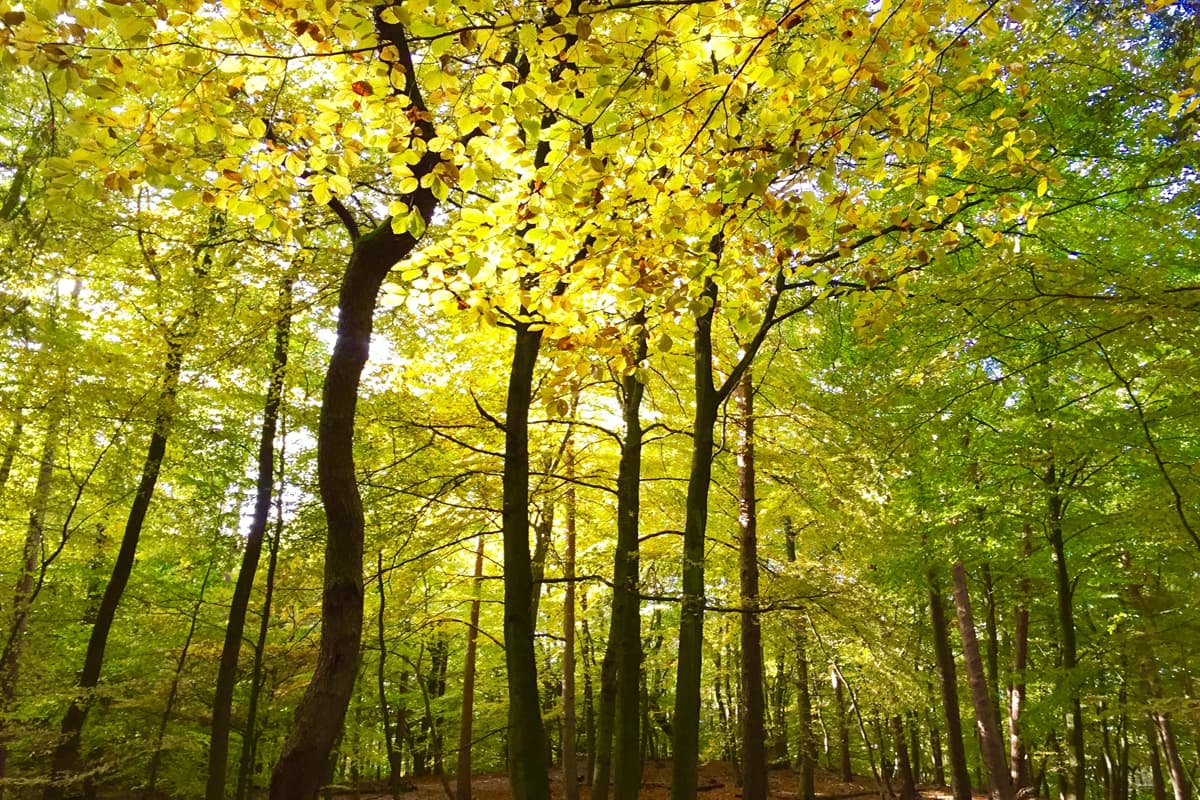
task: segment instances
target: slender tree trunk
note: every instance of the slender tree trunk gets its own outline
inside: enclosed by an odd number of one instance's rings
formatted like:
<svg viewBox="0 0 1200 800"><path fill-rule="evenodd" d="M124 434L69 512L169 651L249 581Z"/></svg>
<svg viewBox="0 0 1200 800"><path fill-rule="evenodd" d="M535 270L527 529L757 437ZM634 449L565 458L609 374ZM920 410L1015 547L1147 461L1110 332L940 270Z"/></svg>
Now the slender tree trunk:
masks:
<svg viewBox="0 0 1200 800"><path fill-rule="evenodd" d="M473 597L471 606L464 669L462 706L456 776L456 800L471 800L472 750L473 724L478 632L481 604L481 588L483 573L485 549L485 539L481 534L478 539L473 577Z"/></svg>
<svg viewBox="0 0 1200 800"><path fill-rule="evenodd" d="M575 600L576 522L576 498L574 481L574 441L567 441L564 468L568 482L565 492L565 521L566 547L564 569L565 586L563 616L562 707L562 758L564 797L568 800L579 800L576 730L576 680L575 638L576 616Z"/></svg>
<svg viewBox="0 0 1200 800"><path fill-rule="evenodd" d="M407 257L417 243L413 235L394 232L389 219L363 237L353 229L354 247L341 285L337 333L324 385L318 432L318 481L327 524L322 603L322 627L316 670L294 714L294 725L271 777L270 800L312 800L320 788L354 688L359 665L363 617L363 548L364 518L353 453L355 411L361 374L369 355L374 310L381 285L393 265ZM436 134L420 91L404 26L384 21L377 6L376 25L384 59L405 75L404 91L416 112L413 135L429 142ZM420 188L403 199L427 222L431 221L437 201L429 188ZM417 178L431 174L442 158L435 152L427 152L411 170ZM336 207L350 216L338 200Z"/></svg>
<svg viewBox="0 0 1200 800"><path fill-rule="evenodd" d="M1066 561L1063 530L1065 504L1061 489L1060 476L1052 463L1043 479L1047 497L1047 530L1052 548L1055 576L1056 595L1064 668L1069 686L1066 728L1069 779L1067 783L1067 793L1063 800L1086 800L1086 755L1081 703L1077 671L1077 645L1073 609L1073 590Z"/></svg>
<svg viewBox="0 0 1200 800"><path fill-rule="evenodd" d="M1192 800L1192 792L1190 778L1184 766L1169 717L1166 713L1152 713L1151 717L1157 734L1157 739L1171 779L1174 793L1174 800Z"/></svg>
<svg viewBox="0 0 1200 800"><path fill-rule="evenodd" d="M212 565L214 558L210 557L204 576L198 597L192 608L188 629L183 646L176 660L175 668L166 703L157 732L153 754L148 769L148 780L143 796L149 800L153 800L157 795L157 784L158 772L161 764L162 748L166 732L176 701L183 672L204 602L204 597L212 571Z"/></svg>
<svg viewBox="0 0 1200 800"><path fill-rule="evenodd" d="M1002 719L1000 704L999 653L998 611L995 596L995 585L989 563L985 561L980 568L984 584L985 615L984 620L984 662L989 697L993 710L993 717L1000 726Z"/></svg>
<svg viewBox="0 0 1200 800"><path fill-rule="evenodd" d="M21 565L13 591L12 620L0 658L0 779L6 776L8 725L4 717L11 710L16 699L22 653L29 612L33 601L36 580L41 562L46 517L53 480L62 411L61 399L55 397L50 403L46 431L40 456L36 483L31 502ZM12 452L6 454L6 460L11 467ZM0 794L4 787L0 783ZM14 432L13 443L17 436Z"/></svg>
<svg viewBox="0 0 1200 800"><path fill-rule="evenodd" d="M897 765L901 780L901 800L916 800L917 796L916 779L905 740L905 733L902 718L898 715L893 715L891 722L895 741Z"/></svg>
<svg viewBox="0 0 1200 800"><path fill-rule="evenodd" d="M250 691L247 709L246 727L243 736L236 791L236 800L246 800L252 784L257 750L258 730L258 708L260 696L265 682L263 666L269 629L279 544L283 527L284 451L281 445L278 459L279 465L278 488L275 501L275 535L270 539L268 564L265 579L265 592L258 634L255 644L253 663L250 676ZM285 432L280 438L286 440Z"/></svg>
<svg viewBox="0 0 1200 800"><path fill-rule="evenodd" d="M119 552L95 615L82 669L78 681L78 695L71 700L61 724L60 740L54 751L52 761L52 780L44 791L44 800L59 800L68 795L91 794L90 787L76 783L75 776L82 768L81 735L90 707L90 697L99 681L109 634L119 605L131 575L139 539L158 479L174 413L176 396L182 361L182 342L173 336L168 342L164 379L159 405L139 483L127 520Z"/></svg>
<svg viewBox="0 0 1200 800"><path fill-rule="evenodd" d="M292 281L290 277L284 280L280 293L279 318L276 324L274 349L265 401L259 446L254 510L231 603L216 681L213 704L206 790L206 800L224 800L225 792L233 695L237 680L237 670L246 617L272 503L274 482L274 444L285 376L292 309Z"/></svg>
<svg viewBox="0 0 1200 800"><path fill-rule="evenodd" d="M739 522L740 581L741 693L741 745L743 768L743 797L747 800L766 800L768 789L761 620L758 611L759 594L754 449L753 390L751 374L747 369L735 390L734 397L737 410L738 444L737 458Z"/></svg>
<svg viewBox="0 0 1200 800"><path fill-rule="evenodd" d="M535 623L532 615L534 589L529 544L529 465L528 418L532 395L532 378L542 335L540 327L532 328L527 322L515 325L516 333L506 406L503 499L505 660L507 669L509 710L508 747L509 773L513 796L533 800L549 800L549 785L545 749L545 736L539 700L537 662L534 645Z"/></svg>
<svg viewBox="0 0 1200 800"><path fill-rule="evenodd" d="M5 444L3 456L0 460L0 498L3 498L11 472L15 456L19 449L23 431L24 421L19 409L14 416L13 426Z"/></svg>
<svg viewBox="0 0 1200 800"><path fill-rule="evenodd" d="M673 778L671 788L671 800L696 800L698 781L701 675L703 655L704 567L708 504L714 446L714 428L720 401L712 377L713 353L711 328L717 300L717 285L708 277L700 300L707 303L706 311L697 318L694 339L694 383L695 407L692 431L692 453L686 500L686 517L683 541L682 593L673 725Z"/></svg>
<svg viewBox="0 0 1200 800"><path fill-rule="evenodd" d="M617 544L615 557L612 625L615 632L615 705L612 756L614 800L636 800L641 786L643 765L640 731L640 693L643 656L640 619L639 568L640 489L643 436L640 413L645 388L635 372L621 377L621 398L624 433L618 470L617 527ZM647 356L647 339L644 314L639 311L631 321L636 330L633 356L636 363L641 363Z"/></svg>
<svg viewBox="0 0 1200 800"><path fill-rule="evenodd" d="M1147 725L1147 739L1149 747L1149 765L1151 773L1151 794L1152 800L1167 800L1166 785L1161 763L1158 730L1153 714L1148 714L1146 719Z"/></svg>
<svg viewBox="0 0 1200 800"><path fill-rule="evenodd" d="M586 758L585 779L590 786L595 773L596 761L595 755L596 739L596 731L592 675L595 665L593 644L587 617L588 603L586 587L580 596L580 607L583 617L581 621L584 667L583 675L584 683L584 727L586 746Z"/></svg>
<svg viewBox="0 0 1200 800"><path fill-rule="evenodd" d="M794 644L797 662L796 675L797 701L797 762L799 770L799 800L815 800L816 743L812 723L813 712L809 673L807 622L806 612L801 610L801 618L794 621ZM796 533L791 516L783 520L787 561L793 565L797 559ZM847 739L843 769L849 773L849 752ZM839 714L843 711L843 702L838 694ZM837 688L840 693L840 681Z"/></svg>
<svg viewBox="0 0 1200 800"><path fill-rule="evenodd" d="M377 554L378 594L378 607L376 620L378 656L376 679L376 687L379 700L383 730L385 754L388 766L388 789L394 800L398 800L400 796L400 782L402 771L399 752L395 745L396 739L387 693L387 661L388 649L386 635L386 584L384 577L383 554L380 550ZM469 696L464 688L464 708L469 704Z"/></svg>
<svg viewBox="0 0 1200 800"><path fill-rule="evenodd" d="M1011 800L1015 797L1005 757L1004 747L994 709L994 703L977 641L965 570L961 563L956 563L953 567L954 598L963 646L964 656L975 712L982 753L989 777L992 797L996 800Z"/></svg>
<svg viewBox="0 0 1200 800"><path fill-rule="evenodd" d="M840 779L845 783L851 782L853 778L849 734L848 716L845 699L845 688L839 673L835 670L833 674L839 745L839 765Z"/></svg>
<svg viewBox="0 0 1200 800"><path fill-rule="evenodd" d="M1029 608L1032 587L1028 577L1022 577L1018 583L1018 600L1015 612L1013 647L1013 677L1008 687L1009 707L1009 744L1010 774L1014 789L1018 792L1031 786L1031 778L1021 726L1021 720L1026 694L1026 684L1025 675L1028 664ZM1022 556L1027 559L1031 551L1031 527L1027 524L1022 531Z"/></svg>
<svg viewBox="0 0 1200 800"><path fill-rule="evenodd" d="M908 716L910 761L915 783L920 784L923 776L922 763L922 755L920 733L920 721L917 713L909 711Z"/></svg>
<svg viewBox="0 0 1200 800"><path fill-rule="evenodd" d="M943 600L934 575L929 573L929 599L934 649L940 678L939 682L946 722L946 734L954 800L971 800L972 796L970 779L963 740L961 718L958 699L956 668L949 641Z"/></svg>
<svg viewBox="0 0 1200 800"><path fill-rule="evenodd" d="M946 782L940 732L936 722L930 719L930 742L931 756L934 768L934 776L936 784L940 786L945 786Z"/></svg>

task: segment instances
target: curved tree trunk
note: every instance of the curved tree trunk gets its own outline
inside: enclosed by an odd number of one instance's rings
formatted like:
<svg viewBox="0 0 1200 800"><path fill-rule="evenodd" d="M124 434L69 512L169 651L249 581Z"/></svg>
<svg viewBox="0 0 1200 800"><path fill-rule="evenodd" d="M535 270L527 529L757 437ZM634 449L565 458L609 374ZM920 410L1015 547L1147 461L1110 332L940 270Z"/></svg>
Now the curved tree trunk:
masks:
<svg viewBox="0 0 1200 800"><path fill-rule="evenodd" d="M81 734L89 711L91 694L99 682L109 635L120 603L131 574L140 537L161 469L175 408L175 402L182 362L182 342L173 336L168 342L163 387L138 487L126 523L120 548L109 579L97 609L78 683L78 694L70 703L62 721L60 740L53 753L52 766L52 782L47 785L43 795L46 800L59 800L67 795L92 794L91 786L78 784L74 776L82 769Z"/></svg>
<svg viewBox="0 0 1200 800"><path fill-rule="evenodd" d="M733 394L737 409L738 443L737 460L739 523L740 585L741 693L741 743L743 770L743 797L747 800L766 800L768 791L761 624L758 612L759 593L757 543L757 520L754 453L753 392L751 373L747 369Z"/></svg>
<svg viewBox="0 0 1200 800"><path fill-rule="evenodd" d="M991 794L994 800L1013 800L1014 793L998 722L995 715L994 703L976 635L965 570L961 562L953 565L953 591L968 676L983 756L990 780Z"/></svg>
<svg viewBox="0 0 1200 800"><path fill-rule="evenodd" d="M285 375L292 308L292 278L286 278L280 293L279 319L276 325L274 347L265 402L259 446L254 510L231 603L216 681L213 704L206 790L206 800L224 800L233 696L246 616L272 503L274 480L274 444Z"/></svg>
<svg viewBox="0 0 1200 800"><path fill-rule="evenodd" d="M293 727L271 777L270 800L313 800L327 773L329 758L343 722L359 669L363 616L363 547L364 519L353 454L355 412L361 374L368 358L375 306L380 288L392 266L409 255L418 242L410 233L395 234L388 219L377 228L361 238L351 226L354 247L341 285L337 334L323 388L318 434L318 481L328 529L324 559L321 638L315 673L295 711ZM420 90L404 26L384 21L376 6L376 26L385 56L406 76L404 89L417 113L412 134L429 142L436 135ZM403 199L428 223L438 202L429 189L420 188ZM431 173L440 160L438 152L427 152L411 170L418 179ZM336 207L348 218L347 210L335 199Z"/></svg>

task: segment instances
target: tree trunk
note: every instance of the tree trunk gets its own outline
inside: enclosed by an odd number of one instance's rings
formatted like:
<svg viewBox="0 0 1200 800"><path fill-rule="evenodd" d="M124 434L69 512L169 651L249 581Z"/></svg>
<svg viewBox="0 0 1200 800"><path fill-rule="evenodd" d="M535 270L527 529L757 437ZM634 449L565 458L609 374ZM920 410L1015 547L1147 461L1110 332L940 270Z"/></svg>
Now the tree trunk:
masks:
<svg viewBox="0 0 1200 800"><path fill-rule="evenodd" d="M363 615L363 548L364 518L353 453L355 411L361 375L369 355L374 310L381 284L394 264L407 257L417 243L411 234L394 232L388 219L368 235L356 237L340 292L337 334L324 383L317 441L318 481L327 524L322 603L322 626L317 664L312 678L295 711L293 727L271 777L270 800L313 800L320 788L353 691L359 665ZM378 14L376 20L384 60L406 75L404 90L417 113L413 134L429 142L436 134L423 100L403 25L385 22ZM428 225L438 202L429 188L420 188L403 198ZM437 152L427 152L411 170L418 179L431 173L441 159Z"/></svg>
<svg viewBox="0 0 1200 800"><path fill-rule="evenodd" d="M800 619L795 620L794 641L797 663L796 685L797 689L797 745L797 762L800 774L799 787L799 800L815 800L816 742L812 726L812 703L807 652L806 612L802 611ZM783 520L787 561L793 565L797 559L796 534L790 515ZM844 769L849 772L848 739L846 742ZM839 714L843 711L843 702L839 699Z"/></svg>
<svg viewBox="0 0 1200 800"><path fill-rule="evenodd" d="M52 777L43 794L45 800L59 800L68 795L91 794L90 786L78 784L74 776L82 770L81 735L90 707L90 700L101 674L105 651L116 612L130 578L140 537L158 479L175 409L175 402L182 361L182 342L173 336L168 342L163 387L138 487L126 523L120 548L109 579L97 609L78 683L78 694L70 703L61 724L60 740L53 753Z"/></svg>
<svg viewBox="0 0 1200 800"><path fill-rule="evenodd" d="M1147 714L1147 739L1149 747L1149 765L1151 773L1151 794L1152 800L1167 800L1166 785L1161 763L1158 730L1153 714Z"/></svg>
<svg viewBox="0 0 1200 800"><path fill-rule="evenodd" d="M738 440L737 460L739 521L740 583L741 694L741 745L743 769L743 799L748 800L766 800L768 789L761 620L758 611L759 595L754 447L753 392L751 373L747 369L734 392L737 414Z"/></svg>
<svg viewBox="0 0 1200 800"><path fill-rule="evenodd" d="M708 304L705 312L697 317L694 339L694 412L691 461L686 500L686 517L683 540L682 591L673 723L673 775L670 800L696 800L698 781L701 674L703 657L704 567L708 504L714 445L714 430L719 402L712 375L713 363L712 333L711 328L717 300L717 285L707 277L701 299Z"/></svg>
<svg viewBox="0 0 1200 800"><path fill-rule="evenodd" d="M481 604L481 588L483 573L485 549L485 540L482 534L478 537L473 577L473 597L471 606L464 667L463 694L456 776L456 800L471 800L472 752L474 697L476 674L478 632Z"/></svg>
<svg viewBox="0 0 1200 800"><path fill-rule="evenodd" d="M184 644L177 659L164 711L160 720L153 753L148 769L148 780L143 796L149 800L153 800L157 795L157 780L162 754L162 747L178 693L182 675L194 636L201 610L204 604L204 597L211 574L215 555L209 559L209 564L205 572L198 598L193 605L189 625Z"/></svg>
<svg viewBox="0 0 1200 800"><path fill-rule="evenodd" d="M1052 463L1044 478L1047 500L1047 530L1051 545L1055 576L1056 597L1062 647L1063 667L1067 675L1069 701L1066 722L1068 769L1067 793L1063 800L1086 800L1086 756L1080 693L1078 682L1076 629L1073 614L1073 590L1066 561L1063 530L1065 503L1061 491L1061 477Z"/></svg>
<svg viewBox="0 0 1200 800"><path fill-rule="evenodd" d="M378 593L379 597L377 616L377 645L379 653L376 676L376 688L378 693L383 731L385 752L388 768L388 788L393 800L399 800L401 789L400 782L402 775L402 769L399 752L395 746L396 738L388 700L387 687L387 659L388 649L386 637L386 589L384 577L383 554L381 550L377 554ZM469 705L469 696L464 687L464 706Z"/></svg>
<svg viewBox="0 0 1200 800"><path fill-rule="evenodd" d="M900 800L917 800L917 778L912 767L912 763L909 759L908 746L904 740L904 723L899 714L892 717L892 734L896 740L896 767L900 774Z"/></svg>
<svg viewBox="0 0 1200 800"><path fill-rule="evenodd" d="M279 318L276 325L274 349L265 401L259 446L254 510L231 603L217 675L213 703L206 791L206 800L225 800L225 791L233 695L237 680L237 670L247 611L259 562L273 496L274 476L274 443L285 375L292 309L292 281L290 277L284 280L280 293Z"/></svg>
<svg viewBox="0 0 1200 800"><path fill-rule="evenodd" d="M612 625L615 635L609 639L615 643L615 706L612 750L613 800L636 800L641 786L643 766L640 731L641 712L640 705L641 673L643 660L640 617L639 567L640 488L643 434L640 416L644 387L637 374L632 372L621 377L621 399L624 434L621 444L621 458L618 466L617 535L614 576ZM647 356L647 337L644 314L639 310L631 322L635 326L634 363L641 363Z"/></svg>
<svg viewBox="0 0 1200 800"><path fill-rule="evenodd" d="M988 773L993 800L1013 800L1014 792L1006 761L1003 743L994 709L994 702L976 636L965 570L961 562L953 565L953 591L964 655L984 761Z"/></svg>
<svg viewBox="0 0 1200 800"><path fill-rule="evenodd" d="M533 800L549 800L549 785L545 749L545 736L539 700L537 663L534 645L535 626L532 616L534 587L529 544L529 467L528 418L532 395L532 379L542 334L540 327L534 328L528 323L517 323L506 405L503 492L504 586L504 627L509 709L508 750L509 774L513 796Z"/></svg>
<svg viewBox="0 0 1200 800"><path fill-rule="evenodd" d="M14 414L13 426L5 445L3 456L0 460L0 498L3 498L11 472L12 466L22 438L24 421L19 409Z"/></svg>
<svg viewBox="0 0 1200 800"><path fill-rule="evenodd" d="M1151 717L1156 731L1159 744L1170 775L1174 793L1174 800L1191 800L1192 796L1190 777L1184 767L1172 726L1166 713L1152 713Z"/></svg>
<svg viewBox="0 0 1200 800"><path fill-rule="evenodd" d="M845 687L836 669L833 674L839 745L839 769L841 782L848 783L852 781L853 777L850 746L848 717L845 700Z"/></svg>
<svg viewBox="0 0 1200 800"><path fill-rule="evenodd" d="M999 727L1002 719L1000 704L999 653L998 612L995 597L995 585L989 563L985 562L980 566L984 585L985 614L984 621L984 661L989 700L993 709L993 716Z"/></svg>
<svg viewBox="0 0 1200 800"><path fill-rule="evenodd" d="M568 481L565 492L565 523L566 545L564 569L565 586L563 616L562 707L562 764L564 797L568 800L579 800L576 730L576 684L575 633L576 619L575 610L576 512L576 497L574 481L574 443L570 439L566 445L564 469Z"/></svg>
<svg viewBox="0 0 1200 800"><path fill-rule="evenodd" d="M263 607L258 634L255 644L253 663L250 678L250 693L247 708L246 726L243 735L241 756L239 763L236 800L246 800L251 790L257 751L258 727L258 704L265 681L263 666L269 629L279 545L283 525L284 461L284 450L281 445L278 461L279 465L278 488L275 500L275 534L269 542L269 556L265 581ZM286 433L281 431L281 440L286 440Z"/></svg>
<svg viewBox="0 0 1200 800"><path fill-rule="evenodd" d="M942 786L946 786L945 774L940 732L935 721L930 719L930 741L931 757L934 768L934 778L937 785Z"/></svg>
<svg viewBox="0 0 1200 800"><path fill-rule="evenodd" d="M6 778L9 731L7 716L12 710L16 699L22 653L29 613L34 597L36 580L41 564L45 522L53 480L57 446L62 417L62 399L54 398L50 401L46 431L39 462L36 484L31 502L21 565L13 591L12 620L0 658L0 779ZM4 464L6 480L20 432L20 421L18 418ZM0 782L0 797L5 789Z"/></svg>
<svg viewBox="0 0 1200 800"><path fill-rule="evenodd" d="M947 744L954 800L971 800L972 796L970 779L963 740L961 718L958 699L956 668L949 641L943 600L934 575L929 573L929 599L934 649L940 678L939 682L945 715Z"/></svg>
<svg viewBox="0 0 1200 800"><path fill-rule="evenodd" d="M590 786L595 774L596 762L595 754L596 740L596 728L592 674L595 666L594 649L587 616L588 606L586 587L580 596L580 608L583 615L581 626L584 666L584 730L586 746L586 755L585 780Z"/></svg>
<svg viewBox="0 0 1200 800"><path fill-rule="evenodd" d="M1019 792L1031 786L1032 781L1020 722L1026 695L1026 685L1025 674L1028 662L1029 606L1032 589L1029 577L1022 577L1018 583L1018 600L1015 613L1013 644L1013 678L1008 687L1009 707L1009 743L1010 775L1015 791ZM1027 523L1022 531L1022 556L1027 559L1031 551L1031 528Z"/></svg>

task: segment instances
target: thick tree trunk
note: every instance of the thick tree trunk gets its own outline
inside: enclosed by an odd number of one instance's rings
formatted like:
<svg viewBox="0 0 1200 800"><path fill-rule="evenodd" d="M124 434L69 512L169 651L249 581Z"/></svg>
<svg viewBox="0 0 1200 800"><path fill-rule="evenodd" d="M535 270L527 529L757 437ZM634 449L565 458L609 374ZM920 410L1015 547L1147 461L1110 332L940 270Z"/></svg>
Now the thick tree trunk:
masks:
<svg viewBox="0 0 1200 800"><path fill-rule="evenodd" d="M188 629L183 646L176 660L175 668L164 709L157 732L153 754L148 769L148 780L142 796L148 800L153 800L157 795L157 781L162 755L162 748L166 733L175 705L183 672L194 637L201 610L204 604L204 597L211 575L213 558L211 556L204 576L198 597L192 608Z"/></svg>
<svg viewBox="0 0 1200 800"><path fill-rule="evenodd" d="M576 497L574 481L574 443L570 439L566 445L564 468L568 482L565 492L565 520L566 548L564 558L564 574L565 584L563 616L562 705L562 761L564 797L568 800L578 800L579 796L577 755L575 630L576 624L575 582L576 552Z"/></svg>
<svg viewBox="0 0 1200 800"><path fill-rule="evenodd" d="M1063 661L1069 687L1066 729L1068 763L1067 790L1064 800L1086 800L1086 755L1080 692L1077 682L1077 640L1073 612L1073 589L1066 561L1063 528L1065 503L1061 490L1060 476L1052 463L1043 480L1047 497L1047 531L1052 549L1057 605Z"/></svg>
<svg viewBox="0 0 1200 800"><path fill-rule="evenodd" d="M320 788L354 688L359 664L363 616L363 547L364 519L353 454L355 412L361 374L368 358L375 306L382 283L393 265L408 256L417 243L413 235L394 233L389 219L369 234L356 238L340 292L337 334L324 385L318 432L318 481L328 529L324 557L321 636L316 669L294 715L294 726L271 776L270 800L313 800ZM427 116L403 25L376 18L376 24L385 57L406 75L404 90L418 115L413 134L429 142L436 134ZM421 188L403 199L428 223L438 202L429 189ZM430 174L440 161L439 153L427 152L411 170L417 178Z"/></svg>
<svg viewBox="0 0 1200 800"><path fill-rule="evenodd" d="M529 545L529 465L528 418L532 395L532 378L542 336L541 327L534 329L527 323L518 323L506 403L503 494L504 584L504 626L509 708L508 749L509 773L513 796L533 800L549 800L549 785L545 748L545 736L539 699L532 613L534 588Z"/></svg>
<svg viewBox="0 0 1200 800"><path fill-rule="evenodd" d="M766 800L768 789L761 620L758 611L759 595L754 447L753 392L751 373L747 369L734 392L738 428L737 459L739 522L740 585L741 694L741 745L743 769L743 799L748 800Z"/></svg>
<svg viewBox="0 0 1200 800"><path fill-rule="evenodd" d="M717 298L717 285L708 277L700 300L707 303L706 311L697 318L694 339L694 410L691 463L685 504L686 516L683 540L682 591L673 727L673 776L670 800L696 800L698 781L701 675L703 655L704 569L708 503L714 445L714 431L719 401L712 375L713 363L712 324Z"/></svg>
<svg viewBox="0 0 1200 800"><path fill-rule="evenodd" d="M929 599L934 649L940 678L939 682L945 716L947 745L954 800L972 800L971 784L964 747L957 689L957 678L954 657L950 647L943 600L935 578L931 572L929 576Z"/></svg>
<svg viewBox="0 0 1200 800"><path fill-rule="evenodd" d="M1155 718L1152 714L1148 714L1146 719L1147 723L1147 739L1149 747L1149 765L1151 773L1151 800L1167 800L1165 777L1162 768L1160 752L1158 730Z"/></svg>
<svg viewBox="0 0 1200 800"><path fill-rule="evenodd" d="M246 617L272 503L274 480L274 445L287 361L288 344L292 312L292 278L286 278L281 289L273 355L266 394L259 446L254 511L247 537L240 570L231 603L217 675L213 703L206 791L206 800L224 800L225 792L233 695L237 680L237 670Z"/></svg>
<svg viewBox="0 0 1200 800"><path fill-rule="evenodd" d="M479 621L481 605L481 588L483 573L485 549L485 539L481 534L478 539L473 577L473 596L469 619L469 627L464 667L463 694L456 776L456 800L471 800L472 750L474 699ZM395 778L392 783L398 785Z"/></svg>
<svg viewBox="0 0 1200 800"><path fill-rule="evenodd" d="M624 429L618 470L617 527L617 543L615 556L612 625L615 632L615 706L612 752L613 800L636 800L641 786L643 766L640 731L641 712L640 705L641 673L643 660L640 617L639 566L640 487L643 435L640 415L644 387L635 372L621 378L621 398ZM631 322L636 328L634 351L635 364L642 362L647 356L647 338L644 313L638 312Z"/></svg>
<svg viewBox="0 0 1200 800"><path fill-rule="evenodd" d="M78 783L74 776L82 770L81 735L90 707L90 699L101 675L106 647L117 610L131 575L139 540L159 476L175 409L175 402L182 362L182 342L173 336L168 342L163 387L138 487L126 523L120 548L109 579L97 609L78 683L78 694L70 703L61 724L60 740L53 753L52 777L43 794L45 800L60 800L64 797L91 793L90 786Z"/></svg>
<svg viewBox="0 0 1200 800"><path fill-rule="evenodd" d="M1014 793L998 722L995 715L994 703L976 635L965 569L960 562L953 566L953 591L969 684L975 712L982 753L988 774L993 800L1013 800Z"/></svg>

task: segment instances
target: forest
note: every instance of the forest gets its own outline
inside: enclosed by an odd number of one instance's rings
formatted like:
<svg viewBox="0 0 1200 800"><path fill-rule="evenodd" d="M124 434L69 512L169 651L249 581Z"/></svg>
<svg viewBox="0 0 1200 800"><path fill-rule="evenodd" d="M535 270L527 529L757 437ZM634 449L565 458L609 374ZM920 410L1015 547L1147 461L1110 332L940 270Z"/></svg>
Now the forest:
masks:
<svg viewBox="0 0 1200 800"><path fill-rule="evenodd" d="M1193 800L1200 782L1200 1L1181 0L0 0L0 797L181 800L354 798L744 800L878 797L884 800Z"/></svg>

